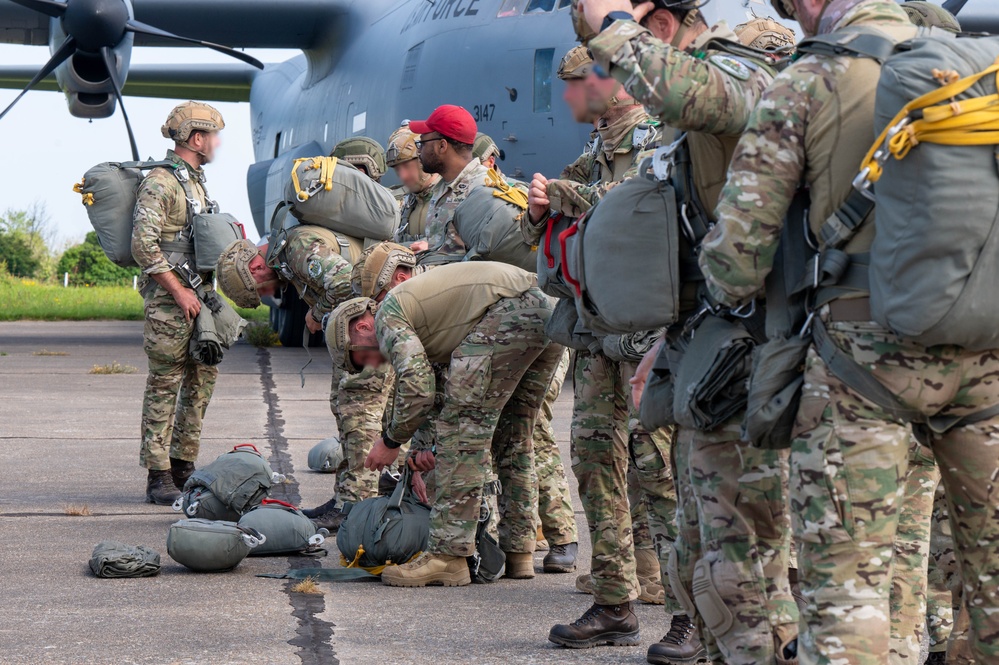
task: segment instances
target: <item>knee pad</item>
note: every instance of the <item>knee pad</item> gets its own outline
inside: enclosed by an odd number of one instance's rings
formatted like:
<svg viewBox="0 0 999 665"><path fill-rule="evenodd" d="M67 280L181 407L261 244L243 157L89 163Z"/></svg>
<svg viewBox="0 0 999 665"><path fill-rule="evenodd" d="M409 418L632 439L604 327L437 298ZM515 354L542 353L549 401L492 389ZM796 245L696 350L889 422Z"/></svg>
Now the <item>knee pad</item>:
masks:
<svg viewBox="0 0 999 665"><path fill-rule="evenodd" d="M726 634L733 626L734 618L718 591L712 578L710 563L704 559L700 559L694 567L692 585L696 607L708 630L717 638Z"/></svg>
<svg viewBox="0 0 999 665"><path fill-rule="evenodd" d="M667 574L670 585L676 598L686 613L688 617L692 618L696 616L697 612L694 604L683 585L679 575L678 564L678 557L675 549L672 549L669 555L667 566Z"/></svg>

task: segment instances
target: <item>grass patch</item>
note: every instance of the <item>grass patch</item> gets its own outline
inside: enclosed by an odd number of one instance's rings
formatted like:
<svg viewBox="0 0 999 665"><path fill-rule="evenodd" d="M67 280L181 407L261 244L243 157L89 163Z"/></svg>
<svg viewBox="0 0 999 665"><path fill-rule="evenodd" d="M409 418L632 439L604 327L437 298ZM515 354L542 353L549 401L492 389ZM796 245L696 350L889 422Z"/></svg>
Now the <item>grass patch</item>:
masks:
<svg viewBox="0 0 999 665"><path fill-rule="evenodd" d="M71 504L64 507L64 514L68 516L92 516L92 513L88 505L84 504L80 505Z"/></svg>
<svg viewBox="0 0 999 665"><path fill-rule="evenodd" d="M101 375L120 374L133 374L138 371L136 367L129 365L119 363L116 361L102 365L94 365L89 372L91 374Z"/></svg>
<svg viewBox="0 0 999 665"><path fill-rule="evenodd" d="M59 356L69 356L69 352L59 351L52 351L45 349L43 349L32 353L33 356L41 356L46 357L50 356L54 357Z"/></svg>
<svg viewBox="0 0 999 665"><path fill-rule="evenodd" d="M271 329L268 323L251 323L244 329L243 334L248 343L256 347L271 347L280 345L278 334Z"/></svg>
<svg viewBox="0 0 999 665"><path fill-rule="evenodd" d="M0 357L4 357L8 355L6 352L4 352L0 351Z"/></svg>
<svg viewBox="0 0 999 665"><path fill-rule="evenodd" d="M143 298L131 286L109 287L64 287L60 284L52 283L48 284L0 275L0 321L37 320L51 321L68 320L129 320L138 321L144 319ZM269 321L269 307L262 306L255 309L236 308L240 315L247 320L265 322Z"/></svg>
<svg viewBox="0 0 999 665"><path fill-rule="evenodd" d="M296 593L311 594L322 594L323 592L317 583L317 578L313 577L308 577L300 581L290 587L291 591Z"/></svg>

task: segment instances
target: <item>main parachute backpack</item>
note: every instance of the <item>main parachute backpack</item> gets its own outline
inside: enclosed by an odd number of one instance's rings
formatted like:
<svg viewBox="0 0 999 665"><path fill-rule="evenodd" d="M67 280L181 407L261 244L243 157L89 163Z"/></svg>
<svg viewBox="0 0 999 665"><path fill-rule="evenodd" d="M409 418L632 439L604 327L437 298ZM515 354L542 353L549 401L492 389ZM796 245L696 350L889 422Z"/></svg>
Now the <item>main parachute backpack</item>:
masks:
<svg viewBox="0 0 999 665"><path fill-rule="evenodd" d="M194 472L185 484L183 495L173 507L178 510L182 504L187 514L191 517L190 507L209 500L203 489L210 491L212 511L221 511L220 505L238 515L242 515L252 508L260 504L267 495L271 486L284 480L284 476L273 472L264 458L252 444L239 444L231 451L220 456L216 460Z"/></svg>
<svg viewBox="0 0 999 665"><path fill-rule="evenodd" d="M319 533L311 520L292 504L275 499L263 499L260 505L252 509L240 518L238 522L239 526L249 528L262 534L266 540L252 550L248 556L273 556L318 551L325 539L326 529Z"/></svg>
<svg viewBox="0 0 999 665"><path fill-rule="evenodd" d="M266 542L265 536L253 529L232 522L193 519L176 522L170 528L167 541L167 549L169 556L179 563L196 572L221 572L232 570L256 547Z"/></svg>

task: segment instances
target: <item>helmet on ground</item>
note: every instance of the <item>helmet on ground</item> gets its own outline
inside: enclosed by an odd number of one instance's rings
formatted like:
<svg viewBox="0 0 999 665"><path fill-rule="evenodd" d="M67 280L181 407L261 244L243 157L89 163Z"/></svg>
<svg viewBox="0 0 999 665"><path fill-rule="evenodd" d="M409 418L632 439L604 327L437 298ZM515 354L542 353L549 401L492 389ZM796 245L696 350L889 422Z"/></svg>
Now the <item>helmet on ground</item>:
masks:
<svg viewBox="0 0 999 665"><path fill-rule="evenodd" d="M386 163L388 167L393 167L399 164L418 158L418 152L415 141L417 140L418 136L410 130L408 122L406 122L389 137L386 153Z"/></svg>
<svg viewBox="0 0 999 665"><path fill-rule="evenodd" d="M392 242L381 242L365 250L353 266L351 274L351 284L353 293L357 296L373 298L388 288L397 268L402 267L415 268L417 261L414 253L406 247Z"/></svg>
<svg viewBox="0 0 999 665"><path fill-rule="evenodd" d="M769 51L787 49L795 45L796 39L794 31L770 17L756 17L751 20L736 26L734 31L742 44L758 49Z"/></svg>
<svg viewBox="0 0 999 665"><path fill-rule="evenodd" d="M349 328L353 321L369 311L374 314L377 309L377 303L373 299L362 297L356 297L342 303L330 314L325 327L325 334L328 346L334 365L342 368L351 373L358 373L363 369L354 364L351 352L355 350L368 350L369 346L359 347L352 344L350 339Z"/></svg>
<svg viewBox="0 0 999 665"><path fill-rule="evenodd" d="M585 46L579 45L568 51L561 61L557 71L557 75L560 80L574 80L585 79L593 67L593 60L588 50Z"/></svg>
<svg viewBox="0 0 999 665"><path fill-rule="evenodd" d="M346 139L336 144L329 155L357 167L363 167L371 179L378 181L386 172L386 159L385 152L378 142L368 137L359 136Z"/></svg>
<svg viewBox="0 0 999 665"><path fill-rule="evenodd" d="M252 241L244 238L233 242L219 256L216 267L216 276L220 290L238 306L246 308L254 308L260 305L261 301L255 279L250 271L249 264L252 259L259 255L259 251Z"/></svg>
<svg viewBox="0 0 999 665"><path fill-rule="evenodd" d="M177 105L168 116L166 122L161 128L161 132L164 137L182 144L186 142L193 131L215 132L224 129L224 122L220 113L214 107L201 102L189 101Z"/></svg>

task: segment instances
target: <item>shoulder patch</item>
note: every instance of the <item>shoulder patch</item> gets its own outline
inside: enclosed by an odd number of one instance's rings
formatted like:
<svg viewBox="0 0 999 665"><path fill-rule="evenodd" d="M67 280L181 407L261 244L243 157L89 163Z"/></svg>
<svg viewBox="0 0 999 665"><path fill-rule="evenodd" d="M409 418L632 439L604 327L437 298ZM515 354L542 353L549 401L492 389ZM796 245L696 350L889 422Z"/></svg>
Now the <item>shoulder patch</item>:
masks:
<svg viewBox="0 0 999 665"><path fill-rule="evenodd" d="M743 81L747 80L751 77L752 71L749 66L741 60L729 55L721 54L714 54L707 59L714 65L731 76Z"/></svg>
<svg viewBox="0 0 999 665"><path fill-rule="evenodd" d="M317 279L322 273L322 266L321 262L317 259L313 259L308 262L307 269L309 276L313 279Z"/></svg>

